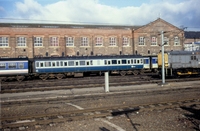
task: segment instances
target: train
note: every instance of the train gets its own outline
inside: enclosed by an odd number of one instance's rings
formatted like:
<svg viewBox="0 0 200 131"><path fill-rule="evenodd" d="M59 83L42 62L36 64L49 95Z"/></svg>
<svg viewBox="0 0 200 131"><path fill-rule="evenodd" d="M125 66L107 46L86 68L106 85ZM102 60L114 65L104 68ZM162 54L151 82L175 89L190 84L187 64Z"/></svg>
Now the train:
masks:
<svg viewBox="0 0 200 131"><path fill-rule="evenodd" d="M97 74L101 75L105 72L108 72L112 74L119 74L123 76L127 74L132 74L137 75L145 72L152 71L156 71L158 67L157 62L157 56L153 56L149 57L150 56L132 55L120 55L116 56L88 56L56 57L52 57L30 58L0 58L0 81L12 80L14 79L18 81L21 81L27 78L39 78L43 80L50 78L54 78L61 79L65 77L69 76L80 77L85 75L83 74Z"/></svg>
<svg viewBox="0 0 200 131"><path fill-rule="evenodd" d="M169 51L164 53L164 64L165 76L170 77L190 76L196 76L200 75L200 51ZM159 76L161 76L162 72L162 55L160 52L158 55L158 68Z"/></svg>
<svg viewBox="0 0 200 131"><path fill-rule="evenodd" d="M61 79L68 76L77 77L82 77L87 74L96 74L101 75L105 72L109 72L111 74L119 74L122 76L129 74L138 75L147 72L157 72L160 77L162 73L162 54L160 53L156 56L127 55L105 56L83 56L61 57L52 57L30 58L0 58L0 81L12 80L14 79L18 81L21 81L25 79L29 79L39 78L45 80L50 78L54 78ZM170 51L164 53L164 64L165 76L173 77L186 76L196 75L200 75L200 51Z"/></svg>

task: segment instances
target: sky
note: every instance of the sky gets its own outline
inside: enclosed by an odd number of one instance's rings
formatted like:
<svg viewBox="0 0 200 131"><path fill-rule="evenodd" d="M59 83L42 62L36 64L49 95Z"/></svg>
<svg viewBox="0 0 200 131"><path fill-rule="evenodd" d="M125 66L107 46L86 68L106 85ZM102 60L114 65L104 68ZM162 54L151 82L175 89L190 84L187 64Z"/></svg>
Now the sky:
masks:
<svg viewBox="0 0 200 131"><path fill-rule="evenodd" d="M100 25L126 25L130 26L141 25L145 25L160 18L180 28L186 27L186 30L200 31L200 0L0 0L0 23L44 23L67 24L89 24Z"/></svg>

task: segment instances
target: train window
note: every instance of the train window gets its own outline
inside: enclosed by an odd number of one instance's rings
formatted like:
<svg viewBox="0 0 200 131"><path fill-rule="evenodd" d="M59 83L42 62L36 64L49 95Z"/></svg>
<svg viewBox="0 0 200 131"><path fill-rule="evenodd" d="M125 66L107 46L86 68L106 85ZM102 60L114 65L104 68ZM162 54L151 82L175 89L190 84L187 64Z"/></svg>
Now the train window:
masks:
<svg viewBox="0 0 200 131"><path fill-rule="evenodd" d="M140 63L143 63L143 59L140 59Z"/></svg>
<svg viewBox="0 0 200 131"><path fill-rule="evenodd" d="M134 64L136 64L136 59L134 59Z"/></svg>
<svg viewBox="0 0 200 131"><path fill-rule="evenodd" d="M56 66L59 66L59 63L61 62L57 61L56 64Z"/></svg>
<svg viewBox="0 0 200 131"><path fill-rule="evenodd" d="M90 64L91 65L93 65L93 61L91 59Z"/></svg>
<svg viewBox="0 0 200 131"><path fill-rule="evenodd" d="M45 62L45 67L49 67L50 66L49 63L51 62Z"/></svg>
<svg viewBox="0 0 200 131"><path fill-rule="evenodd" d="M118 64L121 64L121 60L118 60Z"/></svg>
<svg viewBox="0 0 200 131"><path fill-rule="evenodd" d="M108 65L112 64L110 63L112 62L108 61Z"/></svg>
<svg viewBox="0 0 200 131"><path fill-rule="evenodd" d="M64 65L65 66L67 66L67 62L65 60Z"/></svg>
<svg viewBox="0 0 200 131"><path fill-rule="evenodd" d="M60 66L63 66L63 61L60 61Z"/></svg>
<svg viewBox="0 0 200 131"><path fill-rule="evenodd" d="M131 59L131 64L133 64L133 59Z"/></svg>
<svg viewBox="0 0 200 131"><path fill-rule="evenodd" d="M122 60L122 64L126 64L126 60Z"/></svg>
<svg viewBox="0 0 200 131"><path fill-rule="evenodd" d="M107 60L104 60L104 64L107 65Z"/></svg>
<svg viewBox="0 0 200 131"><path fill-rule="evenodd" d="M68 64L70 66L74 66L74 61L69 61Z"/></svg>
<svg viewBox="0 0 200 131"><path fill-rule="evenodd" d="M85 65L85 61L80 61L80 65Z"/></svg>
<svg viewBox="0 0 200 131"><path fill-rule="evenodd" d="M23 69L24 67L24 63L18 63L18 67L19 69Z"/></svg>
<svg viewBox="0 0 200 131"><path fill-rule="evenodd" d="M130 64L130 60L127 60L128 64Z"/></svg>
<svg viewBox="0 0 200 131"><path fill-rule="evenodd" d="M36 62L36 67L39 67L39 62Z"/></svg>
<svg viewBox="0 0 200 131"><path fill-rule="evenodd" d="M144 59L144 64L149 64L149 59Z"/></svg>
<svg viewBox="0 0 200 131"><path fill-rule="evenodd" d="M140 62L139 58L137 61L137 64L141 63Z"/></svg>
<svg viewBox="0 0 200 131"><path fill-rule="evenodd" d="M89 65L89 61L86 61L86 64Z"/></svg>
<svg viewBox="0 0 200 131"><path fill-rule="evenodd" d="M44 66L43 62L40 62L40 67L44 67Z"/></svg>
<svg viewBox="0 0 200 131"><path fill-rule="evenodd" d="M52 62L52 66L55 67L55 62Z"/></svg>
<svg viewBox="0 0 200 131"><path fill-rule="evenodd" d="M5 69L6 68L6 64L4 63L0 63L0 69Z"/></svg>
<svg viewBox="0 0 200 131"><path fill-rule="evenodd" d="M77 60L76 65L77 67L79 65Z"/></svg>
<svg viewBox="0 0 200 131"><path fill-rule="evenodd" d="M117 60L112 60L112 64L117 64Z"/></svg>
<svg viewBox="0 0 200 131"><path fill-rule="evenodd" d="M194 60L196 60L196 56L194 56Z"/></svg>
<svg viewBox="0 0 200 131"><path fill-rule="evenodd" d="M152 63L155 64L157 63L157 59L152 59Z"/></svg>
<svg viewBox="0 0 200 131"><path fill-rule="evenodd" d="M16 63L9 63L8 66L8 68L12 69L16 69Z"/></svg>

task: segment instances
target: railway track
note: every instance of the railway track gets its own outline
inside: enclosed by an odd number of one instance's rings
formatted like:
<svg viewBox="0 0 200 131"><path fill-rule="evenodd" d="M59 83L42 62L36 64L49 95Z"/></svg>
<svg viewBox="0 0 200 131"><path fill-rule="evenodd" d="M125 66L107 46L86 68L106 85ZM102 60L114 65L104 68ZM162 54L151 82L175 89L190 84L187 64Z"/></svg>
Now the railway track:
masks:
<svg viewBox="0 0 200 131"><path fill-rule="evenodd" d="M104 78L102 77L91 77L84 79L85 78L77 79L70 79L69 81L63 80L59 80L53 81L55 80L47 81L24 82L18 83L14 82L8 83L2 83L0 93L16 93L21 92L40 91L58 90L65 89L83 88L100 87L104 87ZM119 77L113 76L115 77L111 77L109 83L110 86L118 86L135 85L148 84L157 83L161 83L162 80L157 78L147 77L149 76L137 77ZM179 82L192 81L196 81L200 80L200 77L197 77L193 78L186 78L170 79L166 79L166 82Z"/></svg>
<svg viewBox="0 0 200 131"><path fill-rule="evenodd" d="M159 110L178 108L181 106L186 106L195 104L196 105L200 105L200 100L198 99L182 99L184 100L174 101L167 101L156 103L150 103L131 105L117 105L108 107L96 108L77 110L69 111L65 112L53 113L47 114L49 113L34 115L19 116L13 117L2 117L1 120L1 129L12 128L26 127L38 125L46 125L50 124L63 122L68 121L79 120L95 118L99 118L109 116L114 116L123 114L132 113L136 111L140 111Z"/></svg>

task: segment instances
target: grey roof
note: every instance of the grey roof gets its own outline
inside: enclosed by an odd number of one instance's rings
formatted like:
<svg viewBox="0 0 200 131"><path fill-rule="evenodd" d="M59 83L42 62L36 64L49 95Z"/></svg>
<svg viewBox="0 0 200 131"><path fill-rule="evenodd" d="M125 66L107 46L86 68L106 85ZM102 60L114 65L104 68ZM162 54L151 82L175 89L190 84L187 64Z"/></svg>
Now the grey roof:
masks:
<svg viewBox="0 0 200 131"><path fill-rule="evenodd" d="M200 51L171 51L167 52L168 54L175 55L183 55L196 54L200 54Z"/></svg>
<svg viewBox="0 0 200 131"><path fill-rule="evenodd" d="M185 38L188 39L200 39L200 31L185 31L184 34L185 34Z"/></svg>
<svg viewBox="0 0 200 131"><path fill-rule="evenodd" d="M134 29L137 29L141 27L141 26L121 25L95 25L73 24L50 24L46 23L48 24L42 23L0 23L0 27L5 27L22 28L75 28L80 29L85 28L89 28L106 29L132 29L130 30Z"/></svg>

